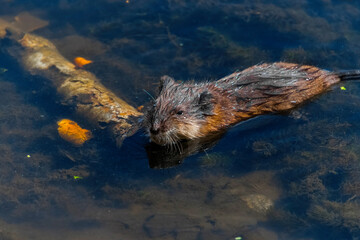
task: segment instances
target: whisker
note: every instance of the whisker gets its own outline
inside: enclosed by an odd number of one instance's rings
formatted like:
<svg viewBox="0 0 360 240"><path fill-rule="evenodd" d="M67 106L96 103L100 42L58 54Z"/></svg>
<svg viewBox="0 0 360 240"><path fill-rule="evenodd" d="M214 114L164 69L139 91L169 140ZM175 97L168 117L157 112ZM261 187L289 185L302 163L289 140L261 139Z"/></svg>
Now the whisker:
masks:
<svg viewBox="0 0 360 240"><path fill-rule="evenodd" d="M176 144L177 149L181 155L183 153L183 149L181 143L180 145L179 137L175 135L173 135L173 139L175 146Z"/></svg>
<svg viewBox="0 0 360 240"><path fill-rule="evenodd" d="M152 100L153 98L154 102L156 100L149 92L144 89L142 90L149 95Z"/></svg>

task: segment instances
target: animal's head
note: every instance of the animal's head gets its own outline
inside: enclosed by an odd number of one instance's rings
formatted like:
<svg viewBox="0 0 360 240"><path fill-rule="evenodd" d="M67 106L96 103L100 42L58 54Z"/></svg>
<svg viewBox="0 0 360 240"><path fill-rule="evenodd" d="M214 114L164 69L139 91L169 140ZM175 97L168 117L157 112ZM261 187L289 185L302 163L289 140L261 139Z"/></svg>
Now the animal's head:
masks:
<svg viewBox="0 0 360 240"><path fill-rule="evenodd" d="M182 139L194 139L200 137L202 137L201 128L206 122L206 117L213 114L213 108L212 95L207 89L205 84L192 84L176 83L173 79L168 76L163 76L160 81L159 94L145 116L146 117L147 129L152 141L158 144L163 145L173 144Z"/></svg>

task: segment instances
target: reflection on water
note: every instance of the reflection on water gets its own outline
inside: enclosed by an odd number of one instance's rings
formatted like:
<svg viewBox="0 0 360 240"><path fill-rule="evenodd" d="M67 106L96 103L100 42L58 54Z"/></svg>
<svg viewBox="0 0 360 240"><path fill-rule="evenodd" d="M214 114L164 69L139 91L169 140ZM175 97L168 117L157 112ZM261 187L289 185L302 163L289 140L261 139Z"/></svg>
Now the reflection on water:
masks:
<svg viewBox="0 0 360 240"><path fill-rule="evenodd" d="M102 130L91 129L95 137L79 148L65 142L58 136L56 122L63 118L69 118L88 128L87 122L74 116L72 110L62 106L52 86L43 79L31 76L23 71L12 58L1 51L0 57L0 239L234 239L238 237L245 239L356 239L360 234L360 177L359 164L360 126L359 121L360 83L356 81L342 83L329 92L288 114L259 117L235 126L215 143L182 146L183 155L174 157L165 150L148 147L148 137L141 131L126 140L119 150ZM167 74L179 79L216 79L232 72L260 62L281 60L314 65L331 70L359 68L360 35L358 30L360 6L356 1L321 0L296 2L287 0L259 1L164 1L141 0L73 1L26 1L2 0L0 15L14 16L26 12L45 21L35 33L52 40L63 55L69 59L80 56L93 61L86 69L96 74L106 86L138 107L149 101L149 97L142 89L154 94L161 75ZM9 42L1 41L2 50L10 46Z"/></svg>

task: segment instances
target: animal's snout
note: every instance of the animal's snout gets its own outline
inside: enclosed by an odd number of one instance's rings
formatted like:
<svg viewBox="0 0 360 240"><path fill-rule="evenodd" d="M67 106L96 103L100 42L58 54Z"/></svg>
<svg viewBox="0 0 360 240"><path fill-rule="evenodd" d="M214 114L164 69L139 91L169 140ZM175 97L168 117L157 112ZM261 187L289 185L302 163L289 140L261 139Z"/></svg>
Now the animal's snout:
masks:
<svg viewBox="0 0 360 240"><path fill-rule="evenodd" d="M150 133L154 135L156 135L160 132L159 128L156 128L152 127L151 129L150 127Z"/></svg>
<svg viewBox="0 0 360 240"><path fill-rule="evenodd" d="M161 123L157 118L151 125L149 130L152 135L156 135L159 134L161 126Z"/></svg>

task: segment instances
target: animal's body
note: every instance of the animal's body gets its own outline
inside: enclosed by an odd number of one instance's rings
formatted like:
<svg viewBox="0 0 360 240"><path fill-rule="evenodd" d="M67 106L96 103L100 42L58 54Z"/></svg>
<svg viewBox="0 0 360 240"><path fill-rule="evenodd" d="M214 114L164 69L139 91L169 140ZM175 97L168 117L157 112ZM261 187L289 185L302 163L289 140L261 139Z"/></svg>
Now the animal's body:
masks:
<svg viewBox="0 0 360 240"><path fill-rule="evenodd" d="M328 90L330 86L337 83L345 78L350 78L360 75L358 71L338 73L323 70L313 66L303 65L281 62L277 63L256 65L240 72L236 72L219 80L212 82L190 83L176 83L172 78L165 76L161 78L159 94L153 105L148 111L145 118L146 127L150 135L151 140L160 145L175 144L178 140L201 138L225 129L234 124L261 114L283 112L294 108L311 98Z"/></svg>

